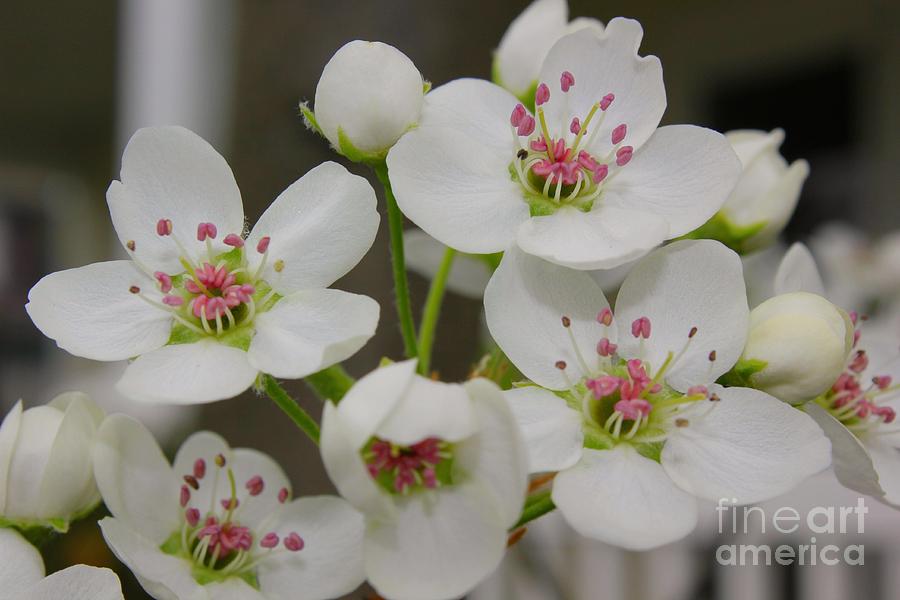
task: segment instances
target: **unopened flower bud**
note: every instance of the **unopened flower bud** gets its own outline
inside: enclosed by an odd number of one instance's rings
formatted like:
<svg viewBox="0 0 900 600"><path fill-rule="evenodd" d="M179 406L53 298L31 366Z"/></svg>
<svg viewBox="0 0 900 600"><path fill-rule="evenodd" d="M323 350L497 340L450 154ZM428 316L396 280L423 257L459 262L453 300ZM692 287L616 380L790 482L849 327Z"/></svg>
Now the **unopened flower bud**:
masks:
<svg viewBox="0 0 900 600"><path fill-rule="evenodd" d="M826 391L839 377L844 368L853 343L853 326L847 313L820 296L805 292L794 292L773 297L755 308L750 315L750 329L741 361L753 361L758 367L749 377L749 384L787 402L797 402L811 399Z"/></svg>
<svg viewBox="0 0 900 600"><path fill-rule="evenodd" d="M58 396L48 404L23 410L21 401L8 413L0 426L0 464L9 466L0 475L0 491L5 490L5 498L0 497L0 519L25 526L41 525L57 528L68 526L69 521L90 511L100 499L93 475L91 456L97 429L104 417L103 411L83 393L71 392Z"/></svg>
<svg viewBox="0 0 900 600"><path fill-rule="evenodd" d="M425 88L421 74L411 60L396 48L383 43L356 40L348 43L339 49L326 65L316 88L314 121L321 133L328 139L334 148L352 160L381 157L396 143L399 137L418 122L423 102Z"/></svg>

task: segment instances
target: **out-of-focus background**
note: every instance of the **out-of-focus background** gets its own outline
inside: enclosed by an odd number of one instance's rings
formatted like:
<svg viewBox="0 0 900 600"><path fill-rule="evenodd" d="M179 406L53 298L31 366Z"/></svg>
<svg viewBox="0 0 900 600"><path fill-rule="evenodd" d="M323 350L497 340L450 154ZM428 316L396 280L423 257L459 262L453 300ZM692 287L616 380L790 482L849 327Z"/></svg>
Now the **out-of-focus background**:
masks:
<svg viewBox="0 0 900 600"><path fill-rule="evenodd" d="M298 101L312 99L321 69L336 49L351 39L381 40L401 48L435 86L461 76L489 77L492 53L509 22L527 5L527 0L381 1L93 0L89 2L3 2L0 18L0 414L20 397L35 405L66 389L84 389L109 410L130 412L142 418L171 450L195 427L217 430L237 446L253 446L274 456L288 470L298 495L332 491L315 450L267 399L248 394L196 409L141 407L117 397L112 387L124 365L103 365L71 357L35 330L23 310L28 289L45 273L116 256L119 252L106 210L105 189L118 172L121 151L134 130L145 125L182 124L204 136L229 160L242 190L247 216L252 223L280 191L316 164L337 158L324 141L305 129L298 115ZM900 225L900 3L892 0L760 0L751 3L734 0L607 0L600 2L572 0L571 15L608 19L620 15L638 18L646 31L642 51L662 59L669 104L664 123L693 122L718 129L783 127L787 133L782 150L788 160L807 158L812 169L787 239L819 239L819 250L845 269L868 259L877 240ZM555 515L529 533L508 558L502 571L474 595L479 598L554 598L627 600L884 599L900 597L900 515L870 502L864 567L717 567L714 511L710 506L706 525L692 539L650 554L628 554L575 537ZM356 375L373 367L381 356L399 356L401 346L392 305L385 227L368 257L335 287L374 296L384 307L378 336L346 365ZM480 325L480 301L450 295L445 303L434 364L447 379L463 378L478 358L475 351ZM76 562L115 565L91 521L47 547L48 570ZM851 505L857 500L824 475L802 490L775 503L799 507L824 502ZM300 381L288 386L311 413L321 409ZM837 220L858 228L856 233L823 234L822 226ZM127 572L121 570L128 600L146 597ZM413 276L413 303L422 304L427 281Z"/></svg>

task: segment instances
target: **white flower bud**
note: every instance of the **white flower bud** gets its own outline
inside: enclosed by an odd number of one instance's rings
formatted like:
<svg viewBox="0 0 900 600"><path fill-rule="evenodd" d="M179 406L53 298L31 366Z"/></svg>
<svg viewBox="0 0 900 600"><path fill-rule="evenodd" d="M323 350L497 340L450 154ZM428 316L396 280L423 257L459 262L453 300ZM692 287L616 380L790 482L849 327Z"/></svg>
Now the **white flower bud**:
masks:
<svg viewBox="0 0 900 600"><path fill-rule="evenodd" d="M740 251L750 251L770 244L785 227L796 207L801 190L809 171L809 164L804 160L798 160L789 165L779 152L779 148L784 138L784 130L776 129L769 133L753 130L739 130L726 133L726 138L740 159L743 167L743 172L735 188L719 213L735 231L743 231L747 236L740 241Z"/></svg>
<svg viewBox="0 0 900 600"><path fill-rule="evenodd" d="M103 411L85 395L79 392L61 394L48 404L23 411L21 401L8 413L0 427L0 525L4 522L21 527L50 526L62 531L66 530L70 521L92 510L101 499L93 477L92 452L96 431L104 417Z"/></svg>
<svg viewBox="0 0 900 600"><path fill-rule="evenodd" d="M749 384L787 402L798 402L811 399L826 391L837 379L844 369L853 344L853 326L847 313L820 296L806 292L795 292L776 296L764 302L751 311L749 332L744 351L738 366L756 365L749 376Z"/></svg>
<svg viewBox="0 0 900 600"><path fill-rule="evenodd" d="M356 40L348 43L339 49L326 65L316 88L314 123L335 149L353 160L381 157L395 144L399 137L418 122L422 107L425 89L422 77L415 65L407 56L392 46L382 43Z"/></svg>

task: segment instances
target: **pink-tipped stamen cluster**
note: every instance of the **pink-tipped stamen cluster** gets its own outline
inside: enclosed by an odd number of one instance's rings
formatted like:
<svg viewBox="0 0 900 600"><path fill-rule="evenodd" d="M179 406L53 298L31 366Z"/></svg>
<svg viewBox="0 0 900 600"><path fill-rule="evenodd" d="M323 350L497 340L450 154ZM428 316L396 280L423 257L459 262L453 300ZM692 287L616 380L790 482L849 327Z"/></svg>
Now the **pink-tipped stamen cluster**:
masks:
<svg viewBox="0 0 900 600"><path fill-rule="evenodd" d="M511 112L510 123L517 152L513 164L520 182L529 193L543 196L557 203L571 203L583 208L600 195L603 182L611 178L611 170L618 170L629 163L633 154L633 146L623 145L627 135L627 124L621 122L610 133L610 150L602 157L593 152L596 132L600 130L608 110L615 100L615 94L608 93L595 103L584 117L576 115L557 125L557 129L551 130L547 123L544 106L550 100L551 90L547 83L539 83L535 93L536 117L531 115L523 104L517 104ZM560 77L560 92L566 95L575 84L575 77L570 71L564 71Z"/></svg>
<svg viewBox="0 0 900 600"><path fill-rule="evenodd" d="M172 314L177 322L198 334L219 335L241 324L251 322L259 307L264 306L275 296L273 290L260 299L255 298L262 283L261 275L267 262L270 238L264 237L258 243L255 250L261 257L258 267L251 272L247 261L244 237L236 233L228 233L222 242L238 253L237 262L232 254L228 259L214 251L212 242L219 235L215 223L204 222L197 224L196 239L206 245L206 252L194 257L178 237L175 225L170 219L162 218L156 223L155 230L158 236L172 240L178 249L180 262L184 268L183 272L174 274L148 270L136 256L136 243L130 240L126 245L136 265L153 278L162 297L158 299L146 293L137 286L131 286L130 291L151 304ZM283 268L283 261L278 260L274 266L277 273Z"/></svg>
<svg viewBox="0 0 900 600"><path fill-rule="evenodd" d="M669 352L663 364L653 373L649 364L638 358L625 359L618 355L618 346L609 339L608 334L614 323L614 316L610 308L603 308L595 318L604 333L596 345L596 358L590 361L583 355L571 329L571 319L562 316L562 325L568 332L574 355L582 373L581 385L574 385L567 374L568 364L562 360L556 362L556 368L560 370L568 382L573 400L580 403L585 422L604 430L614 440L630 440L636 442L652 442L665 440L666 424L672 423L680 427L686 426L688 420L675 417L683 406L702 400L719 400L704 384L691 387L682 395L663 385L663 378L670 369L682 359L697 334L697 327L690 328L685 345L677 353ZM642 342L651 337L652 323L648 317L641 315L630 324L631 334ZM644 433L649 429L653 418L658 425L652 432ZM709 361L715 361L715 352L711 351Z"/></svg>
<svg viewBox="0 0 900 600"><path fill-rule="evenodd" d="M858 348L862 333L860 325L866 318L853 311L850 315L854 328L854 352L850 355L845 370L829 390L819 400L820 404L829 410L833 416L855 433L863 433L872 431L884 424L892 424L896 418L896 409L882 403L897 396L900 391L900 385L894 384L891 375L876 375L867 381L863 380L863 374L869 367L870 359L867 351Z"/></svg>
<svg viewBox="0 0 900 600"><path fill-rule="evenodd" d="M406 494L417 489L436 489L440 484L437 475L437 468L443 461L451 458L449 444L437 438L432 437L408 446L401 446L379 438L374 439L364 457L368 471L373 479L389 484L392 492Z"/></svg>
<svg viewBox="0 0 900 600"><path fill-rule="evenodd" d="M271 530L260 535L240 522L240 511L242 506L251 504L266 493L266 485L262 475L254 475L247 479L242 488L238 486L233 471L222 454L213 457L214 470L207 478L207 460L201 457L194 461L191 473L183 475L183 483L179 490L179 503L183 510L183 524L180 533L181 551L200 567L216 571L222 575L238 575L253 570L260 562L276 552L297 552L305 546L303 538L293 531L281 535ZM209 485L209 505L201 507L192 500L205 484ZM287 488L267 492L276 495L279 503L283 504L290 498ZM223 477L227 480L227 497L216 496Z"/></svg>

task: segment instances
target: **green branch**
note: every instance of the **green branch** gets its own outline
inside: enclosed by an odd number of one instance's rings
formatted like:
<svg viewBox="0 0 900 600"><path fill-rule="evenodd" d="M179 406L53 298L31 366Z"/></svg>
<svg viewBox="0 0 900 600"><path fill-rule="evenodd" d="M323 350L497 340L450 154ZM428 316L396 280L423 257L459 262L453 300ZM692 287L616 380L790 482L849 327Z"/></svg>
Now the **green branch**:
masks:
<svg viewBox="0 0 900 600"><path fill-rule="evenodd" d="M528 497L519 520L511 529L514 530L550 512L556 508L552 500L550 490L545 490L532 495Z"/></svg>
<svg viewBox="0 0 900 600"><path fill-rule="evenodd" d="M419 360L419 372L423 375L427 376L429 372L436 327L439 317L447 281L456 253L452 248L447 248L429 289L419 330L418 346Z"/></svg>
<svg viewBox="0 0 900 600"><path fill-rule="evenodd" d="M284 389L275 378L267 374L262 376L264 389L267 394L275 403L297 426L302 431L318 446L320 435L319 427L316 422Z"/></svg>
<svg viewBox="0 0 900 600"><path fill-rule="evenodd" d="M414 358L418 356L415 326L412 313L405 262L403 235L403 217L392 191L386 164L382 163L374 167L376 175L384 187L390 235L391 256L392 262L396 305L404 344L406 358Z"/></svg>

